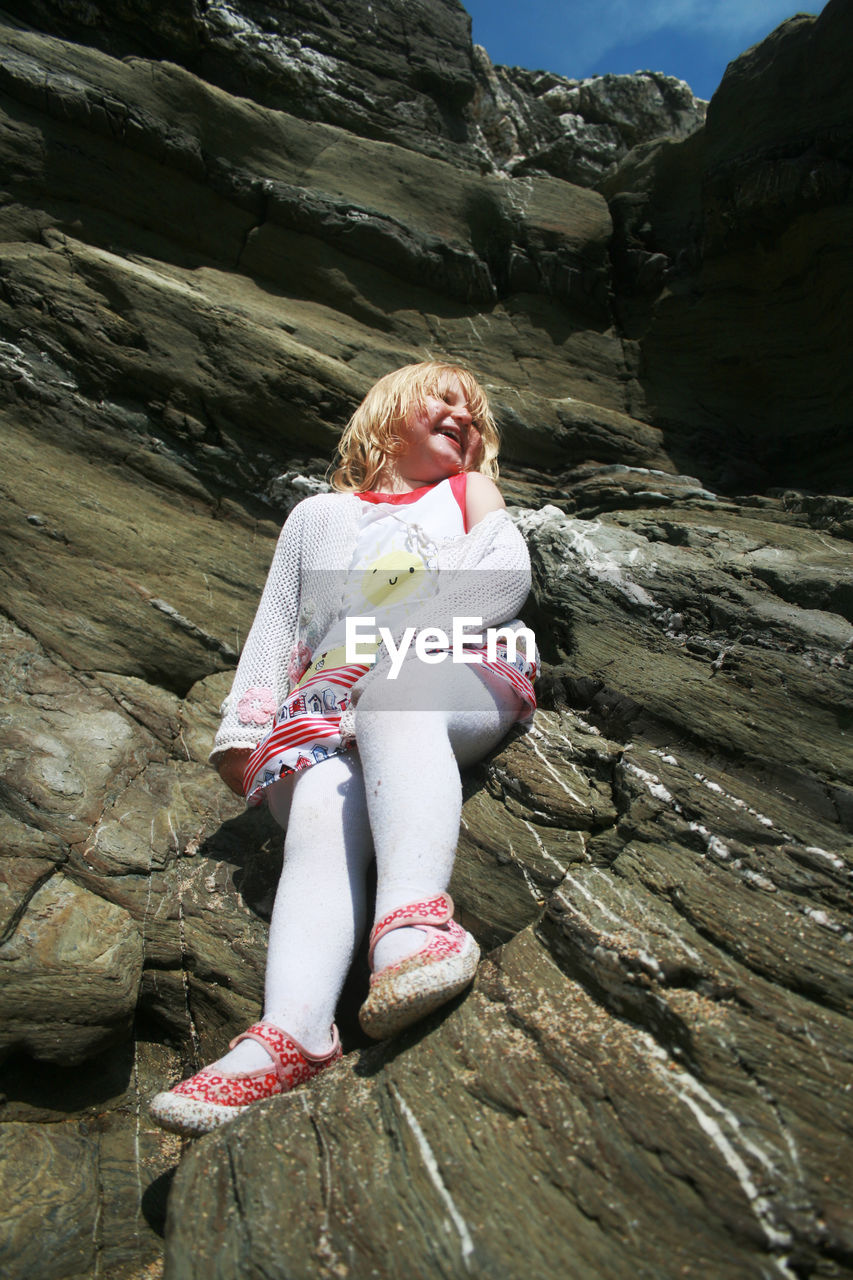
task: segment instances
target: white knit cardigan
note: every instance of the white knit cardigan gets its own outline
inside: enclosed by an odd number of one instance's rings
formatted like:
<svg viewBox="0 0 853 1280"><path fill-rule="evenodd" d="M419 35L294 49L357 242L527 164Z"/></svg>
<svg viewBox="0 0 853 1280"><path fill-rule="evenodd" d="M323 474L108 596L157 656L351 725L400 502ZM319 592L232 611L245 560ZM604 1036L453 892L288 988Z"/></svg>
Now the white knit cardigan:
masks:
<svg viewBox="0 0 853 1280"><path fill-rule="evenodd" d="M291 690L289 667L297 645L312 652L341 613L343 589L354 552L363 505L353 494L325 493L307 497L294 508L281 532L256 616L242 652L231 690L222 705L222 720L210 758L214 762L229 748L254 748L272 724L243 724L237 710L247 690L270 690L278 706ZM393 639L398 645L404 624L420 629L439 627L450 636L454 616L482 617L483 627L498 626L516 617L530 590L530 562L525 540L503 508L487 514L469 533L437 542L438 595L414 609ZM385 678L391 663L390 652L382 645L371 669L352 687L350 704L342 717L341 730L344 741L353 740L358 699L369 682Z"/></svg>

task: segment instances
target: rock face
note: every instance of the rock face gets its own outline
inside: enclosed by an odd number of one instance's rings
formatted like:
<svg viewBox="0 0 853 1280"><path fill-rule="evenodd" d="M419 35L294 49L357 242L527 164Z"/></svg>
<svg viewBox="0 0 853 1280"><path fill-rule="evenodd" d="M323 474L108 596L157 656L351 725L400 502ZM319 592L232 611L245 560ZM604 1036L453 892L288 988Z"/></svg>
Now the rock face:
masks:
<svg viewBox="0 0 853 1280"><path fill-rule="evenodd" d="M601 185L613 209L620 321L635 342L646 399L645 414L665 429L670 457L728 489L791 483L793 461L799 485L818 490L850 485L850 363L835 358L836 337L849 318L853 91L836 52L853 37L853 16L848 5L831 1L817 22L803 14L783 24L764 42L731 64L709 108L706 128L683 141L658 141L636 151Z"/></svg>
<svg viewBox="0 0 853 1280"><path fill-rule="evenodd" d="M471 20L458 0L384 0L381 5L355 0L349 5L252 0L187 0L165 7L147 0L130 0L119 6L69 0L60 5L50 0L10 0L7 11L54 34L92 45L116 57L138 56L172 61L228 92L303 119L328 123L352 132L487 172L525 165L583 185L594 185L606 169L636 144L668 133L679 138L701 125L705 107L683 82L658 74L597 77L582 81L517 68L493 67L486 51L470 42Z"/></svg>
<svg viewBox="0 0 853 1280"><path fill-rule="evenodd" d="M3 419L0 924L1 1178L5 1208L0 1270L12 1280L75 1278L311 1276L839 1277L852 1274L850 1154L852 774L850 661L853 590L846 331L850 268L850 6L831 0L819 18L796 17L731 66L707 114L681 83L650 73L580 82L490 65L454 0L372 4L34 2L6 7L0 49L0 391ZM359 962L341 1007L345 1063L184 1152L146 1116L146 1097L217 1055L260 1009L268 916L280 865L280 835L264 815L244 812L204 762L284 514L321 480L342 423L374 378L398 364L440 353L472 366L488 387L504 432L503 487L531 547L536 585L527 613L545 658L536 722L468 776L452 896L487 954L471 994L391 1044L366 1047L353 1018L367 977Z"/></svg>
<svg viewBox="0 0 853 1280"><path fill-rule="evenodd" d="M634 147L665 135L674 138L688 137L705 121L705 103L695 98L686 83L659 73L643 72L632 75L603 75L580 81L515 67L492 67L486 52L477 46L475 54L483 85L474 102L472 114L486 150L498 165L514 175L544 171L580 186L597 186L605 174Z"/></svg>

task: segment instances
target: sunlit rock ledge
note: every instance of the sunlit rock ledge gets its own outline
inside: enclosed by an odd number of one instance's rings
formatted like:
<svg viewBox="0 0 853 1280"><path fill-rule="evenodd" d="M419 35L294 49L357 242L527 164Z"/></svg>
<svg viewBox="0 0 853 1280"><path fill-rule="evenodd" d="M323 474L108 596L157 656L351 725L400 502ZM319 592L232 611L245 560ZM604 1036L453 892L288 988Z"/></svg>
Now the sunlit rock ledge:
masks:
<svg viewBox="0 0 853 1280"><path fill-rule="evenodd" d="M455 0L295 8L252 3L103 6L38 1L6 5L0 54L0 394L3 414L0 1041L3 1051L0 1269L10 1280L206 1276L840 1277L851 1273L850 1136L851 614L850 380L845 321L851 296L849 6L831 0L819 18L796 17L734 63L705 115L684 86L650 75L578 83L486 63ZM246 813L206 764L210 743L282 521L297 500L322 486L338 432L369 383L395 365L434 354L466 362L488 386L503 431L502 487L531 548L535 587L525 613L544 655L535 722L468 775L452 895L486 955L471 993L391 1044L367 1046L354 1021L367 970L358 962L339 1014L346 1054L340 1067L187 1149L147 1120L146 1098L214 1056L258 1014L281 835L261 813Z"/></svg>

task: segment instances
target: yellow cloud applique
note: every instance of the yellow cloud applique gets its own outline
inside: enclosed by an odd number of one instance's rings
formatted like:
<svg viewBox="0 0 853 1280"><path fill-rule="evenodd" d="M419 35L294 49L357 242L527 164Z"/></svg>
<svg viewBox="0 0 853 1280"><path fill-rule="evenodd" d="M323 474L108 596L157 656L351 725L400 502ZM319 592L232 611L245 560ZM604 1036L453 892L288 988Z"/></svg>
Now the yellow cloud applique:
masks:
<svg viewBox="0 0 853 1280"><path fill-rule="evenodd" d="M423 574L427 567L420 555L398 550L389 552L376 560L362 573L361 588L365 599L373 606L395 605L412 596L423 583Z"/></svg>

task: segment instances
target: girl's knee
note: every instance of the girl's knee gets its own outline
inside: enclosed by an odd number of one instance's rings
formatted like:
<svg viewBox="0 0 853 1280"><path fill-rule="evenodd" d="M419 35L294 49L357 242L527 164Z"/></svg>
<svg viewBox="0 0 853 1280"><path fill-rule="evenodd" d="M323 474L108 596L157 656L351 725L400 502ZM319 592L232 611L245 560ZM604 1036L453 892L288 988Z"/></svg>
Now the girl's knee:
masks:
<svg viewBox="0 0 853 1280"><path fill-rule="evenodd" d="M429 711L435 709L436 697L436 681L430 676L430 667L415 661L405 662L394 680L388 675L379 677L368 683L357 704L356 722L364 713L364 718L388 711L405 712Z"/></svg>

